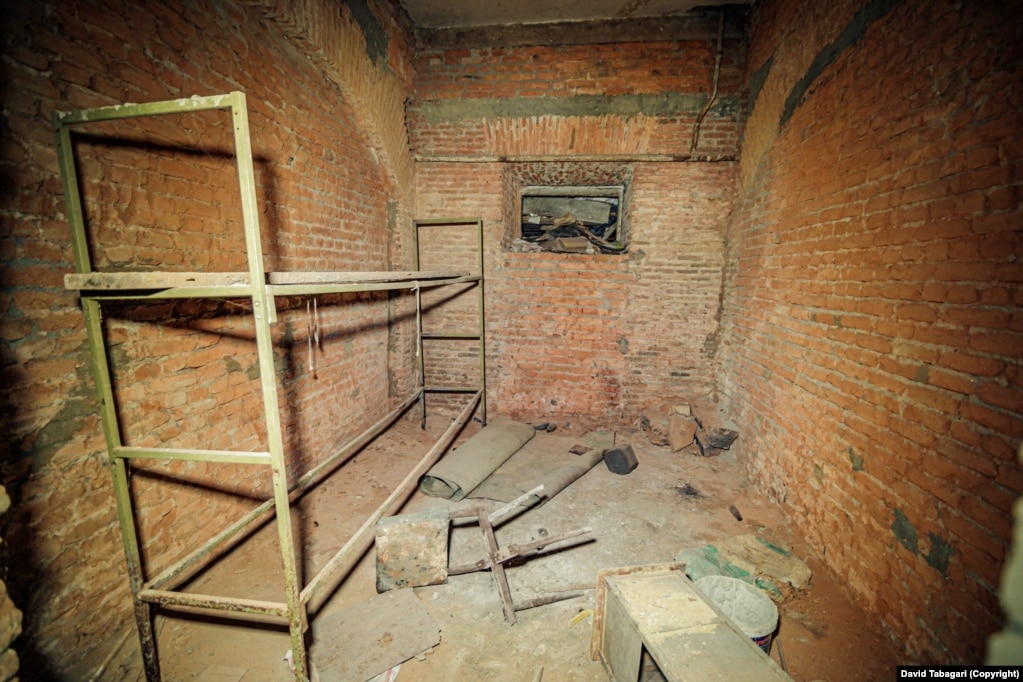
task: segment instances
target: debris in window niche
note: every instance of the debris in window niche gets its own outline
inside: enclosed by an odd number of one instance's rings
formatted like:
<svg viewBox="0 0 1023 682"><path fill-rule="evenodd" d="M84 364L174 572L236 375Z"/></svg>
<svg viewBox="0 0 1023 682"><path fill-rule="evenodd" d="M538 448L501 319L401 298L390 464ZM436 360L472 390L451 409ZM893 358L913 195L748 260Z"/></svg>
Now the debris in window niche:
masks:
<svg viewBox="0 0 1023 682"><path fill-rule="evenodd" d="M522 239L516 239L512 242L510 250L513 251L527 253L531 252L536 253L542 252L544 249L538 244L526 241Z"/></svg>
<svg viewBox="0 0 1023 682"><path fill-rule="evenodd" d="M522 242L541 245L541 250L558 253L619 254L628 251L620 212L624 187L566 188L532 188L538 191L522 195L520 223ZM568 193L574 190L580 194Z"/></svg>

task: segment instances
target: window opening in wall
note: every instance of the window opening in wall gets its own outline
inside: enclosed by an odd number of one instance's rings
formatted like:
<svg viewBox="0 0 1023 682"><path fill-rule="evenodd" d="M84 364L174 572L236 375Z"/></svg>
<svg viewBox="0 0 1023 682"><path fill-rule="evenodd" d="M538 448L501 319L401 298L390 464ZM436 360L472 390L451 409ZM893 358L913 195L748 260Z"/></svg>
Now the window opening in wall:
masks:
<svg viewBox="0 0 1023 682"><path fill-rule="evenodd" d="M521 190L520 237L530 251L548 251L560 253L619 254L627 251L627 235L622 208L625 191L624 185L610 186L540 186L526 187Z"/></svg>

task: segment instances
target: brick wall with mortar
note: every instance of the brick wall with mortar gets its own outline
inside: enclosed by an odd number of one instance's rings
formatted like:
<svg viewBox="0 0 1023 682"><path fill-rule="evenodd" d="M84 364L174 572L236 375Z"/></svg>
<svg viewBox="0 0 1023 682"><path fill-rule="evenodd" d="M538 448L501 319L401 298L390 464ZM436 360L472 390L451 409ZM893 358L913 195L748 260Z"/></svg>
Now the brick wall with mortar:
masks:
<svg viewBox="0 0 1023 682"><path fill-rule="evenodd" d="M984 639L1002 623L995 590L1011 533L1010 507L1023 488L1023 471L1014 455L1023 434L1023 303L1020 220L1023 92L1018 77L1023 23L996 2L958 3L939 0L882 0L817 3L779 0L758 4L752 16L748 68L752 95L742 154L738 203L730 223L719 364L722 389L742 430L738 451L753 477L781 503L817 551L912 660L948 663L982 662Z"/></svg>
<svg viewBox="0 0 1023 682"><path fill-rule="evenodd" d="M407 19L384 2L359 2L360 14L315 0L245 5L190 0L183 2L5 2L1 68L5 87L0 131L4 196L0 217L0 245L5 263L0 301L2 325L4 431L2 477L15 503L5 523L5 569L13 600L25 613L25 634L17 642L26 676L84 679L133 622L81 311L61 279L72 270L70 240L49 117L53 111L244 90L248 101L267 269L387 269L409 265L395 248L410 237L400 220L412 213L412 170L402 114L413 44ZM243 265L239 202L226 114L161 117L77 130L75 140L90 231L105 245L94 253L95 265L110 269L229 270ZM265 450L251 318L245 305L181 302L111 307L106 313L118 398L129 444ZM275 348L289 466L297 474L379 417L390 399L389 384L410 385L411 354L395 351L388 333L389 297L366 294L319 300L322 343L310 364L305 300L284 300ZM142 512L139 523L149 575L252 505L249 495L266 496L269 476L250 467L180 463L167 466L141 466L132 480Z"/></svg>
<svg viewBox="0 0 1023 682"><path fill-rule="evenodd" d="M480 216L484 219L485 245L488 394L492 410L522 418L584 418L609 422L633 421L648 402L708 392L713 385L711 363L724 258L723 228L734 191L735 163L691 163L664 161L654 155L676 158L689 154L694 123L712 92L718 21L711 15L700 37L629 41L574 39L563 31L555 46L507 45L506 36L486 30L453 46L420 34L414 100L409 106L410 135L417 164L417 217ZM624 256L521 253L508 248L518 232L518 191L522 186L541 184L615 184L626 183L630 250ZM741 36L730 22L725 29L718 98L702 126L698 154L725 156L737 152L740 73L745 55ZM434 366L450 368L453 379L469 375L471 359L453 348L435 350L442 355ZM441 246L439 262L450 257Z"/></svg>

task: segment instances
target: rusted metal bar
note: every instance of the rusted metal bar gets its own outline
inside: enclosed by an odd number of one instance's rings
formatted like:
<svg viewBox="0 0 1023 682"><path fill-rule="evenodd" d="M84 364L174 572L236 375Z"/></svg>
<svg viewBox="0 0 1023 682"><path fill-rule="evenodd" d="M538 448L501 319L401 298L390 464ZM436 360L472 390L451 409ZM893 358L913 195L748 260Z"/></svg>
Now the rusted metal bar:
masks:
<svg viewBox="0 0 1023 682"><path fill-rule="evenodd" d="M288 605L284 603L225 597L215 595L195 594L158 590L144 589L139 592L139 597L145 602L169 607L177 605L212 611L224 611L275 616L288 619Z"/></svg>
<svg viewBox="0 0 1023 682"><path fill-rule="evenodd" d="M533 542L520 545L510 545L496 554L496 560L503 564L514 559L537 555L543 553L553 545L591 533L593 528L587 527L577 530L555 535ZM588 537L557 548L551 549L562 549L586 542L592 541L593 537Z"/></svg>
<svg viewBox="0 0 1023 682"><path fill-rule="evenodd" d="M582 596L584 592L567 592L547 595L520 602L515 604L515 611L521 611L549 604Z"/></svg>
<svg viewBox="0 0 1023 682"><path fill-rule="evenodd" d="M447 571L449 576L454 575L458 575L490 569L490 562L486 559L482 559L470 564L465 564L454 567L449 567Z"/></svg>
<svg viewBox="0 0 1023 682"><path fill-rule="evenodd" d="M706 155L643 153L628 153L622 154L556 155L498 155L490 154L468 155L415 155L415 161L429 163L514 163L567 161L576 162L729 162L738 160L736 155Z"/></svg>
<svg viewBox="0 0 1023 682"><path fill-rule="evenodd" d="M509 624L514 625L516 621L515 610L503 564L497 558L499 550L492 526L486 516L480 513L479 522L484 534L488 548L489 562L498 586L505 617Z"/></svg>

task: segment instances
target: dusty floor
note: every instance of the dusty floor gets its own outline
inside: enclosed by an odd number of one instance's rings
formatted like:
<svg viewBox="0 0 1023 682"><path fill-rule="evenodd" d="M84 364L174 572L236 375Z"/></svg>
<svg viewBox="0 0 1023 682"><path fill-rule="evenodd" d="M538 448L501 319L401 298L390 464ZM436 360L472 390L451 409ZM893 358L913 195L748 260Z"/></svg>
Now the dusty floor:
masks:
<svg viewBox="0 0 1023 682"><path fill-rule="evenodd" d="M678 453L651 445L640 432L617 432L617 442L633 444L640 466L627 476L614 475L601 463L544 505L498 527L497 538L504 545L590 525L596 541L510 568L507 573L516 602L567 587L592 585L600 569L672 561L679 551L731 535L753 532L791 549L815 571L810 590L783 603L778 634L788 671L795 680L893 680L899 655L877 632L876 627L793 536L782 515L745 482L733 454L704 459L688 449ZM399 682L483 680L531 681L543 667L543 681L607 681L602 665L588 658L593 618L584 613L593 607L594 589L585 590L582 596L518 613L514 627L505 622L498 593L490 571L448 577L448 583L415 589L415 595L441 629L440 645L402 664L396 678ZM418 429L418 419L403 419L334 476L307 495L294 511L295 525L306 538L302 562L311 577L405 475L447 424L440 418L431 418L426 434ZM164 680L271 681L293 679L283 658L290 645L286 630L271 626L245 626L180 615L160 615L156 624ZM275 553L276 531L272 523L196 581L196 590L280 602L282 576ZM372 549L315 617L312 622L376 596L374 554ZM483 557L482 535L476 525L453 530L450 563L467 563ZM134 636L107 668L104 680L142 679ZM480 503L474 500L452 503L416 493L403 512L439 506L462 507ZM536 438L578 439L586 431L579 425L561 423L554 434L539 433ZM727 509L734 503L744 518L738 522ZM473 424L463 438L479 428ZM778 645L771 655L778 662Z"/></svg>

